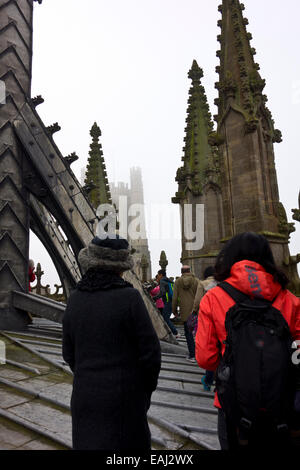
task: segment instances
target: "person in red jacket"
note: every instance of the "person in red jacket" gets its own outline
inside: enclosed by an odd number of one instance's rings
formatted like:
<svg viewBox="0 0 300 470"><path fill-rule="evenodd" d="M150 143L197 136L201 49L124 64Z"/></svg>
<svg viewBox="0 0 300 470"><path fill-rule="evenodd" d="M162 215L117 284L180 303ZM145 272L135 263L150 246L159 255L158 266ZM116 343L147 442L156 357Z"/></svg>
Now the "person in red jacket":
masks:
<svg viewBox="0 0 300 470"><path fill-rule="evenodd" d="M300 300L286 289L289 281L285 274L276 267L270 246L266 238L254 233L248 232L236 236L227 243L217 258L215 269L215 281L225 281L243 293L253 298L262 297L270 301L276 298L273 306L281 312L289 326L294 341L300 340ZM227 336L225 325L226 312L236 303L221 287L217 286L207 292L200 304L198 320L198 328L195 340L196 348L196 359L200 367L206 370L215 371L225 350L224 342ZM220 444L222 449L228 449L228 445L225 416L221 409L220 404L216 393L214 405L219 409L218 428ZM295 403L299 401L299 392L297 392Z"/></svg>

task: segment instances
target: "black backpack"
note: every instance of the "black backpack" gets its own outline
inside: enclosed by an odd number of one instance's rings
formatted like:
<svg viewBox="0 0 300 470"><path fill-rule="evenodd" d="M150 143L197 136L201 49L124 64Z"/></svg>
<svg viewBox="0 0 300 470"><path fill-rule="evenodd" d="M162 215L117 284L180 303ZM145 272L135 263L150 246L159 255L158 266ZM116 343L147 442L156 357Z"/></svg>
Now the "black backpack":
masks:
<svg viewBox="0 0 300 470"><path fill-rule="evenodd" d="M227 283L223 282L218 285L229 294L236 303L227 311L225 324L227 335L225 352L220 362L216 375L216 385L219 399L222 409L226 416L228 437L232 440L240 439L248 443L259 437L259 430L264 427L275 434L288 435L289 427L295 390L295 367L292 362L292 339L289 327L282 314L272 306L275 299L271 302L261 298L252 299Z"/></svg>

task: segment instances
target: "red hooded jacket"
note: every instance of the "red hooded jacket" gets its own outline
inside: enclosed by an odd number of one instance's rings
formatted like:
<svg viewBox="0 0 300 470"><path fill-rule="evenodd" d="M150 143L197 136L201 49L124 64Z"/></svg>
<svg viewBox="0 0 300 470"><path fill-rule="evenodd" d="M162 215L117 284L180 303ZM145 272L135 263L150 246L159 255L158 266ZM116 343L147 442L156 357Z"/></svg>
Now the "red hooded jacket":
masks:
<svg viewBox="0 0 300 470"><path fill-rule="evenodd" d="M29 267L29 292L31 292L31 287L30 283L35 281L36 277L34 270L36 268L32 267Z"/></svg>
<svg viewBox="0 0 300 470"><path fill-rule="evenodd" d="M206 293L201 302L198 319L198 328L195 340L196 348L196 359L200 367L206 370L214 371L218 366L220 359L220 351L223 356L225 348L224 342L227 336L225 326L225 319L227 311L235 304L234 300L221 288L217 286ZM290 328L291 333L294 340L300 340L300 299L287 290L283 290L279 283L275 282L272 275L266 272L264 268L255 262L244 260L233 265L230 275L226 280L230 284L244 293L250 296L262 296L268 300L276 299L273 305L282 313ZM214 405L220 408L220 404L216 395Z"/></svg>

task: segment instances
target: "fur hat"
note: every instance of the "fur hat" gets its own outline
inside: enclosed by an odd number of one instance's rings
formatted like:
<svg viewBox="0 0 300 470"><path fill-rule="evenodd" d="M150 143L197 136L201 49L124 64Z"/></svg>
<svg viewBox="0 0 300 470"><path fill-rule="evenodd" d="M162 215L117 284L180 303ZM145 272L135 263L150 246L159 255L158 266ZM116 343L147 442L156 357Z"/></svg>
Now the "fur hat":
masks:
<svg viewBox="0 0 300 470"><path fill-rule="evenodd" d="M103 240L97 237L94 238L90 244L79 252L78 261L84 274L91 268L98 268L107 271L119 273L132 269L134 264L133 259L130 253L128 241L116 235L116 239L107 238Z"/></svg>

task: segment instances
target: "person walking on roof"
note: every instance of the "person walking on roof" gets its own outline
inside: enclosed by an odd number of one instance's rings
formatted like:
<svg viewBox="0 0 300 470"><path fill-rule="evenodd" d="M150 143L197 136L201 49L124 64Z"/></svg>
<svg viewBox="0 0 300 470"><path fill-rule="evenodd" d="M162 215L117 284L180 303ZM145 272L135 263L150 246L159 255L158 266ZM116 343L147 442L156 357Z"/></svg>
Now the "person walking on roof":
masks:
<svg viewBox="0 0 300 470"><path fill-rule="evenodd" d="M300 300L287 290L288 278L276 265L269 243L264 236L247 232L236 236L227 243L217 258L214 275L219 284L205 294L200 304L196 342L196 358L199 366L207 370L216 370L217 390L214 403L219 410L218 426L219 438L222 450L260 448L266 451L290 445L290 437L295 415L300 413L300 393L299 366L294 365L292 353L293 341L300 341Z"/></svg>
<svg viewBox="0 0 300 470"><path fill-rule="evenodd" d="M199 281L193 307L193 314L198 315L200 303L205 294L212 288L216 287L217 283L214 277L214 267L210 266L204 270L203 276L204 280ZM214 372L207 370L201 380L202 386L203 384L204 391L210 391L214 381ZM196 330L197 332L198 325L196 325Z"/></svg>
<svg viewBox="0 0 300 470"><path fill-rule="evenodd" d="M175 337L178 337L179 335L177 330L170 318L172 313L172 302L174 285L166 275L166 271L163 269L159 270L157 275L157 279L159 283L160 289L159 293L152 299L156 301L160 298L163 300L164 306L162 313L164 319L167 324L171 330L171 331Z"/></svg>
<svg viewBox="0 0 300 470"><path fill-rule="evenodd" d="M133 260L126 240L118 237L114 239L100 239L96 237L87 247L80 251L78 260L83 273L83 277L69 298L63 319L63 358L69 365L74 374L73 388L71 402L73 449L78 450L132 451L147 452L151 451L151 438L147 417L152 392L156 389L161 362L161 353L159 341L140 293L129 283L122 278L122 273L133 268Z"/></svg>
<svg viewBox="0 0 300 470"><path fill-rule="evenodd" d="M195 346L193 334L189 330L187 326L187 320L192 311L199 280L192 274L189 266L183 266L181 270L182 276L175 281L172 305L172 311L175 316L177 315L177 308L180 307L180 315L184 325L184 331L187 343L189 354L190 355L186 358L192 362L196 362L195 357Z"/></svg>

